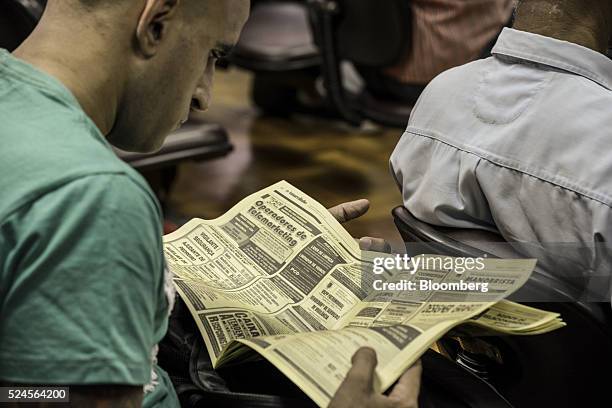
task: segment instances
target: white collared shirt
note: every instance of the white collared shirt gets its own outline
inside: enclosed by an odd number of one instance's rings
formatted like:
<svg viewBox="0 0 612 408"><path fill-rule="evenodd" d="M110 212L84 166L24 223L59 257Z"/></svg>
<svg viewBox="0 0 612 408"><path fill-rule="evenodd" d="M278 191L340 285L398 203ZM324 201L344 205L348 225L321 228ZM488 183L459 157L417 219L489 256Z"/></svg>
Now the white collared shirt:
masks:
<svg viewBox="0 0 612 408"><path fill-rule="evenodd" d="M538 257L540 265L562 275L568 272L558 265L578 265L582 275L610 274L612 230L612 61L602 54L575 44L513 29L504 29L492 51L492 57L446 71L428 85L412 112L407 128L391 157L391 169L401 189L404 205L418 218L433 225L498 230L506 240L557 248L556 254L531 252L526 255ZM577 244L561 250L565 242Z"/></svg>

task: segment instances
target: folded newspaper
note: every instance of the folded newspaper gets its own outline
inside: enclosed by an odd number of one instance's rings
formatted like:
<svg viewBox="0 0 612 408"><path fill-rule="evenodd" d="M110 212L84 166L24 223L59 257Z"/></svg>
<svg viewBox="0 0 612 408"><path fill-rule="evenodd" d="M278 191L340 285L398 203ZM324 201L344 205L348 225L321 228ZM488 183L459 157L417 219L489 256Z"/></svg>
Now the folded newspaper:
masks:
<svg viewBox="0 0 612 408"><path fill-rule="evenodd" d="M374 271L373 265L392 265L379 261L392 255L361 251L358 244L322 205L285 181L281 181L246 198L221 217L213 220L193 219L176 231L164 237L164 249L169 269L174 273L174 283L196 321L215 368L262 357L274 365L298 386L320 407L327 406L350 368L351 357L358 348L369 345L378 352L375 388L383 392L437 340L461 323L461 330L482 334L496 333L526 335L543 333L565 326L558 315L503 300L527 281L535 265L535 260L481 259L481 267L458 273L442 266L456 258L427 255L417 257L416 268L409 270L383 268L384 272ZM429 290L416 287L416 282L433 282ZM453 286L470 288L466 291L450 290ZM487 286L487 291L470 290Z"/></svg>

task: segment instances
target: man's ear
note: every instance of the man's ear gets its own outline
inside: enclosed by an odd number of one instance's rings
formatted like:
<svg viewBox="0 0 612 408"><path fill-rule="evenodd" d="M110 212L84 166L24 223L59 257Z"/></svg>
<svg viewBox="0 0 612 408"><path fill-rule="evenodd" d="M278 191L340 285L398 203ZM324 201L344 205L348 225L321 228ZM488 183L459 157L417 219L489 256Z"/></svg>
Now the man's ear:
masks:
<svg viewBox="0 0 612 408"><path fill-rule="evenodd" d="M145 6L140 16L136 30L136 46L141 54L147 58L149 58L155 55L161 42L166 38L171 20L176 16L181 0L145 0Z"/></svg>

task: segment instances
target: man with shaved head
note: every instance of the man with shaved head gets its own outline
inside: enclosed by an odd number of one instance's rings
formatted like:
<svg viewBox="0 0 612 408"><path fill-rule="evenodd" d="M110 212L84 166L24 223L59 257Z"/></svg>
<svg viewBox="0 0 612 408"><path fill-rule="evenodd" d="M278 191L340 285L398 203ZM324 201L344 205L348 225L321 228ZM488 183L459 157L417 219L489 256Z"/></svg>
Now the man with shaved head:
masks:
<svg viewBox="0 0 612 408"><path fill-rule="evenodd" d="M157 343L164 337L174 294L164 264L161 235L161 209L143 178L114 155L111 144L127 151L148 152L158 149L168 134L186 120L190 110L204 111L208 107L215 63L236 42L249 10L249 0L50 0L35 32L12 54L0 49L0 277L0 385L69 385L72 407L177 407L179 402L166 373L156 365ZM335 399L333 406L414 407L418 393L420 366L409 371L389 397L373 393L375 354L366 348L355 355L354 366ZM366 199L329 210L343 222L367 212ZM381 249L383 242L367 239L364 249Z"/></svg>
<svg viewBox="0 0 612 408"><path fill-rule="evenodd" d="M612 62L606 54L612 35L612 0L523 0L518 5L513 29L504 29L492 51L492 57L446 71L432 81L421 96L412 113L407 128L391 158L393 173L402 191L404 204L416 217L434 225L496 231L524 256L538 258L538 266L566 281L578 282L586 297L598 301L610 300L612 223Z"/></svg>
<svg viewBox="0 0 612 408"><path fill-rule="evenodd" d="M159 148L168 134L186 120L190 109L207 109L215 62L236 40L249 12L249 0L50 0L36 29L12 55L0 49L0 174L0 278L0 382L15 384L62 384L71 386L72 406L140 406L144 396L144 406L177 406L176 396L166 374L155 365L156 345L166 333L168 312L173 298L165 279L161 237L161 209L144 179L115 156L109 144L131 151L148 152Z"/></svg>

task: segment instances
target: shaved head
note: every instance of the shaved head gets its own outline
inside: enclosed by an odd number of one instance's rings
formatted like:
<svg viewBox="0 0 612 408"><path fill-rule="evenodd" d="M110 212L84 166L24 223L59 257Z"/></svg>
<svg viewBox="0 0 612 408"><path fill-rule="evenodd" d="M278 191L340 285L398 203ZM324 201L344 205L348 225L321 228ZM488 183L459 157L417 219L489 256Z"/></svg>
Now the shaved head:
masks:
<svg viewBox="0 0 612 408"><path fill-rule="evenodd" d="M92 12L107 9L118 8L125 7L128 3L135 4L139 4L139 1L131 0L46 0L50 3L61 3L66 6L88 12ZM210 0L176 0L181 3L181 9L186 17L201 18L207 13L209 6Z"/></svg>
<svg viewBox="0 0 612 408"><path fill-rule="evenodd" d="M249 0L49 0L39 24L30 37L15 51L15 55L40 68L58 79L71 90L85 111L112 144L124 150L146 152L158 149L167 135L185 121L190 110L206 110L209 104L215 63L236 42L249 11Z"/></svg>
<svg viewBox="0 0 612 408"><path fill-rule="evenodd" d="M606 52L612 31L612 1L608 0L520 0L516 10L514 27L520 30L527 31L571 42L591 48L600 52Z"/></svg>
<svg viewBox="0 0 612 408"><path fill-rule="evenodd" d="M612 1L608 0L519 0L517 7L517 18L527 19L531 16L538 15L545 15L549 22L562 21L573 21L578 23L585 18L590 19L606 19L611 17L612 7Z"/></svg>

